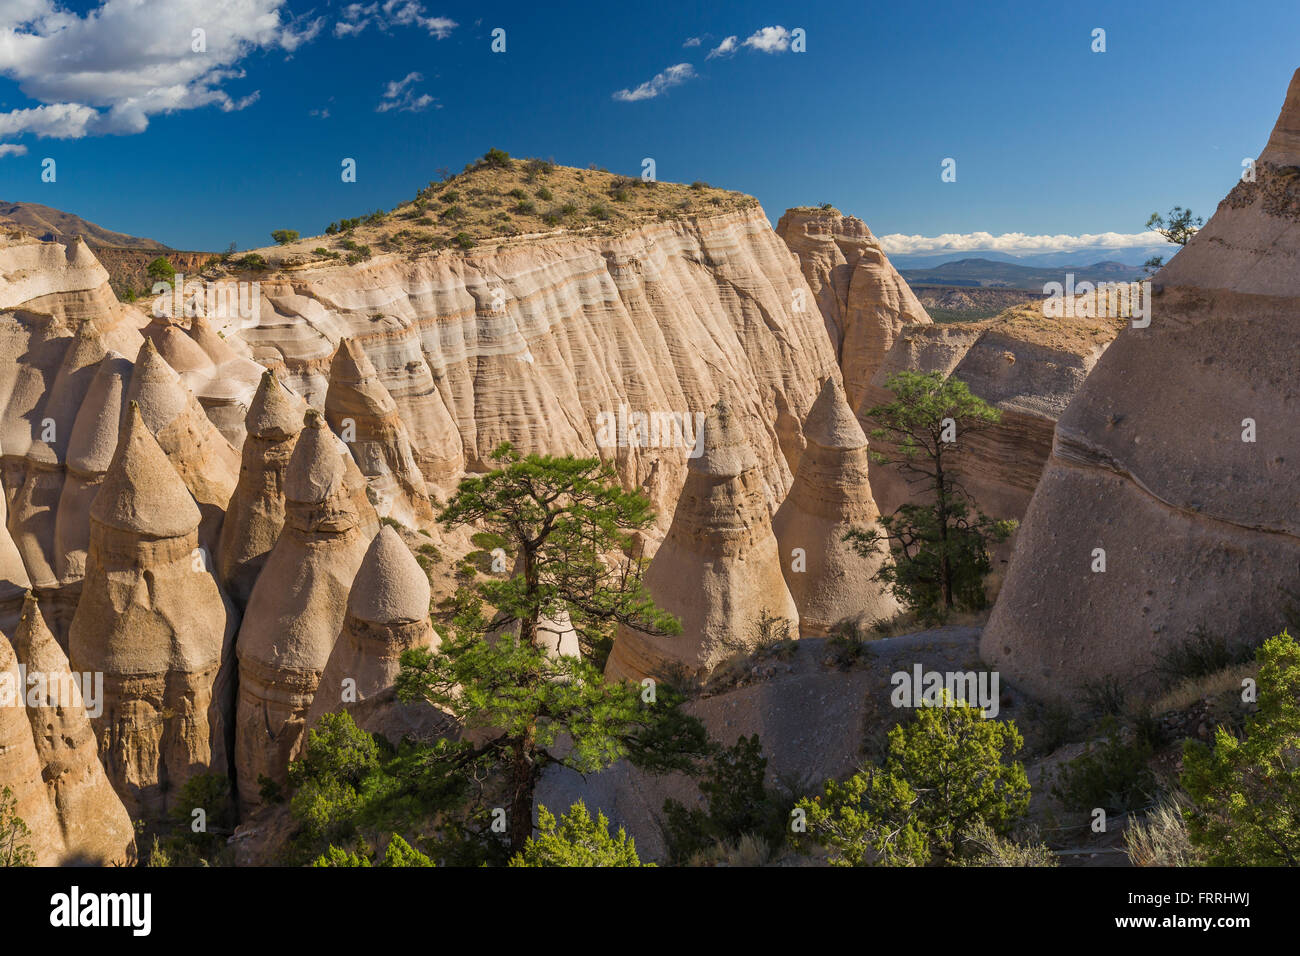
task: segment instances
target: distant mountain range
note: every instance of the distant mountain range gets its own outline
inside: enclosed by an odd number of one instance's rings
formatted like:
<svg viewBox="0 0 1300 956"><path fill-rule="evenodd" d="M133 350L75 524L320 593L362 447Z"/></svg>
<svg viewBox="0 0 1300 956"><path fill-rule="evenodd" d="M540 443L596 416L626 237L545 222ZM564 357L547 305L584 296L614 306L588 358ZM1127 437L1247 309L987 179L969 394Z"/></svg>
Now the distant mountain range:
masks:
<svg viewBox="0 0 1300 956"><path fill-rule="evenodd" d="M889 253L890 260L897 268L926 269L965 259L976 258L998 262L1007 262L1034 267L1052 268L1069 266L1081 262L1120 261L1130 264L1139 264L1156 255L1169 259L1176 249L1165 242L1149 246L1116 248L1097 246L1065 251L1056 251L1019 255L989 250L965 250L940 253Z"/></svg>
<svg viewBox="0 0 1300 956"><path fill-rule="evenodd" d="M899 268L901 275L912 286L925 285L997 287L1021 289L1042 292L1045 284L1051 282L1065 282L1066 273L1072 273L1076 282L1123 282L1143 278L1144 268L1111 261L1102 261L1087 265L1034 266L986 258L964 258L927 268Z"/></svg>
<svg viewBox="0 0 1300 956"><path fill-rule="evenodd" d="M111 247L147 250L168 250L167 246L154 240L111 231L78 216L36 203L0 201L0 224L7 221L42 240L68 242L80 235L91 247Z"/></svg>

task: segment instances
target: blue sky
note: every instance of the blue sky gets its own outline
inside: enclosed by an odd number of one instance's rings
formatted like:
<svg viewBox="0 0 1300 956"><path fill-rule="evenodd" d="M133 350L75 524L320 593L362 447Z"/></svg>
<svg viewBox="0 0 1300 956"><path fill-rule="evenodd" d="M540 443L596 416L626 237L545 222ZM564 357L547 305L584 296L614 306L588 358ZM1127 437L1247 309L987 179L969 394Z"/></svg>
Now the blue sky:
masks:
<svg viewBox="0 0 1300 956"><path fill-rule="evenodd" d="M864 219L877 235L1140 233L1148 213L1182 203L1207 216L1264 144L1300 55L1300 3L1150 3L706 3L475 4L382 0L355 5L298 0L170 0L166 3L0 0L0 199L35 201L77 213L102 225L190 250L265 245L273 228L319 233L329 221L408 199L442 167L458 170L489 147L638 175L643 157L654 157L660 180L707 182L756 194L774 222L787 206L828 201ZM806 52L791 51L776 26L806 34ZM339 180L343 157L357 159L357 182ZM193 26L207 30L207 52L190 51ZM57 182L41 182L41 160L57 162ZM941 182L941 161L957 160L957 181ZM506 52L491 52L494 28L505 29ZM1105 29L1106 53L1090 51L1097 27Z"/></svg>

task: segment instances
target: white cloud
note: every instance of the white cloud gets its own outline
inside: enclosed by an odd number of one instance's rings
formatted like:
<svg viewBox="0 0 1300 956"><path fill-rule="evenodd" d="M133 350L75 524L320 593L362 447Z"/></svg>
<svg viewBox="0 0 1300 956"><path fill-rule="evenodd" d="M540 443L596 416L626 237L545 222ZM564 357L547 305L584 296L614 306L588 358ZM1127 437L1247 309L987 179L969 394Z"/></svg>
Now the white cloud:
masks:
<svg viewBox="0 0 1300 956"><path fill-rule="evenodd" d="M27 154L27 146L19 144L0 144L0 157L11 156L21 156Z"/></svg>
<svg viewBox="0 0 1300 956"><path fill-rule="evenodd" d="M758 51L771 54L781 52L789 48L790 32L780 25L765 27L757 31L744 41L744 45Z"/></svg>
<svg viewBox="0 0 1300 956"><path fill-rule="evenodd" d="M330 110L327 107L323 108L310 110L308 115L322 119L327 119L330 115Z"/></svg>
<svg viewBox="0 0 1300 956"><path fill-rule="evenodd" d="M391 110L410 112L420 112L435 102L434 98L429 94L415 95L414 85L424 79L419 72L410 72L402 79L388 83L380 103L376 108L376 112L387 112Z"/></svg>
<svg viewBox="0 0 1300 956"><path fill-rule="evenodd" d="M1033 235L1021 233L1007 233L995 236L984 231L965 234L945 234L933 237L915 235L893 234L877 237L886 254L895 255L934 252L996 251L1012 254L1029 254L1041 252L1063 252L1094 247L1109 248L1125 248L1162 244L1165 240L1159 234L1152 232L1122 234L1113 232L1075 235Z"/></svg>
<svg viewBox="0 0 1300 956"><path fill-rule="evenodd" d="M670 67L633 89L622 89L613 94L614 99L623 102L634 102L657 97L668 89L681 84L696 76L693 67L687 63L680 63Z"/></svg>
<svg viewBox="0 0 1300 956"><path fill-rule="evenodd" d="M715 48L710 51L705 59L712 59L716 57L734 55L738 48L738 37L734 35L727 37Z"/></svg>
<svg viewBox="0 0 1300 956"><path fill-rule="evenodd" d="M702 37L690 37L681 45L685 48L699 47L702 42Z"/></svg>
<svg viewBox="0 0 1300 956"><path fill-rule="evenodd" d="M30 135L55 138L78 138L89 135L133 133L146 129L152 116L211 105L227 111L243 109L258 99L256 91L236 99L223 89L224 83L244 77L237 64L254 51L280 49L290 53L319 34L323 20L282 15L285 0L170 0L166 3L145 4L130 0L105 0L84 16L65 11L52 0L3 0L0 4L0 74L16 82L24 94L42 105L0 113L0 136ZM201 24L206 50L195 53L193 30Z"/></svg>
<svg viewBox="0 0 1300 956"><path fill-rule="evenodd" d="M414 0L385 0L381 3L377 1L369 4L351 3L342 8L342 19L335 23L334 33L336 37L354 36L362 32L373 23L377 29L385 31L395 26L415 26L423 29L440 40L446 38L458 25L454 20L440 16L426 17L423 4Z"/></svg>

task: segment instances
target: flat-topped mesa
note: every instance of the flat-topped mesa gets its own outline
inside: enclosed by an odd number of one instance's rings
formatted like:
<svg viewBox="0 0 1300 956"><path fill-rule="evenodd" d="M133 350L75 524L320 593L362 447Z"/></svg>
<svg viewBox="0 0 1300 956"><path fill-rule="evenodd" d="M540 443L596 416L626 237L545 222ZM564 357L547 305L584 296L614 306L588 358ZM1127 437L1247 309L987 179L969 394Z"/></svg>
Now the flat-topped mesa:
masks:
<svg viewBox="0 0 1300 956"><path fill-rule="evenodd" d="M429 616L430 588L428 579L407 546L390 526L384 526L371 542L349 593L346 618L317 688L308 717L309 728L324 714L346 708L362 729L398 740L403 735L389 736L396 729L409 727L422 711L429 711L428 705L404 706L397 701L394 685L400 669L400 657L403 651L417 647L437 648L439 642ZM424 714L426 721L435 715Z"/></svg>
<svg viewBox="0 0 1300 956"><path fill-rule="evenodd" d="M331 362L329 387L325 400L325 416L331 427L346 443L368 484L370 495L378 514L417 528L432 525L434 518L427 487L413 454L410 438L394 400L382 383L370 358L355 339L343 339Z"/></svg>
<svg viewBox="0 0 1300 956"><path fill-rule="evenodd" d="M240 608L246 607L254 585L284 525L285 515L284 483L286 470L302 426L306 404L279 383L273 372L265 370L245 418L247 437L242 447L240 475L222 526L218 559L220 577L229 595Z"/></svg>
<svg viewBox="0 0 1300 956"><path fill-rule="evenodd" d="M875 237L861 220L830 210L800 208L786 211L775 229L797 257L827 327L842 373L848 402L855 412L876 369L903 327L913 324L931 324L930 317L905 281L889 261Z"/></svg>
<svg viewBox="0 0 1300 956"><path fill-rule="evenodd" d="M131 361L114 351L109 351L99 362L71 429L65 458L66 476L58 501L54 534L55 574L62 588L73 588L84 577L90 538L90 510L114 455L126 402L126 395L133 368Z"/></svg>
<svg viewBox="0 0 1300 956"><path fill-rule="evenodd" d="M66 481L65 463L76 416L82 406L105 350L100 336L92 321L82 320L65 352L48 394L37 414L32 417L32 440L26 456L26 467L23 482L13 495L9 510L9 529L26 565L34 586L45 602L53 627L61 640L66 641L67 629L76 606L76 592L61 593L62 583L58 569L60 557L56 542L57 509Z"/></svg>
<svg viewBox="0 0 1300 956"><path fill-rule="evenodd" d="M8 638L0 633L0 790L9 789L15 802L13 813L25 823L31 834L16 841L18 845L26 844L34 856L36 866L56 866L64 861L66 850L58 817L42 775L43 768L26 710L24 687L17 657Z"/></svg>
<svg viewBox="0 0 1300 956"><path fill-rule="evenodd" d="M198 504L202 517L199 534L201 544L213 555L219 539L221 523L238 480L239 454L206 416L199 401L160 354L151 339L146 339L137 357L127 399L137 402L144 420Z"/></svg>
<svg viewBox="0 0 1300 956"><path fill-rule="evenodd" d="M128 408L116 451L91 508L91 536L82 594L71 626L69 655L74 671L104 673L103 713L92 717L107 774L132 817L161 818L188 778L204 772L227 773L233 610L225 602L197 539L201 511L132 401Z"/></svg>
<svg viewBox="0 0 1300 956"><path fill-rule="evenodd" d="M260 804L259 775L284 783L288 765L303 743L306 718L315 692L345 618L349 590L380 523L365 493L366 482L343 443L329 429L319 411L309 408L285 474L285 524L253 588L238 638L239 684L236 743L236 761L240 805L247 810Z"/></svg>
<svg viewBox="0 0 1300 956"><path fill-rule="evenodd" d="M872 579L889 553L882 542L871 559L859 555L842 539L850 529L872 530L879 515L871 491L868 470L868 445L865 434L847 403L838 379L828 378L803 427L807 445L801 458L790 493L773 519L773 530L779 544L782 570L798 610L801 629L805 635L826 636L837 623L852 616L874 620L892 617L900 609L897 601L883 585Z"/></svg>
<svg viewBox="0 0 1300 956"><path fill-rule="evenodd" d="M791 637L799 634L799 615L783 577L778 546L772 530L756 459L740 424L726 402L719 401L705 422L701 455L688 461L688 474L666 537L646 572L645 583L657 606L681 620L682 633L662 638L620 625L605 673L611 678L640 680L645 677L687 676L704 679L729 655L754 648L761 639L762 615L787 621Z"/></svg>
<svg viewBox="0 0 1300 956"><path fill-rule="evenodd" d="M93 710L101 703L94 696L84 699L81 678L72 675L68 659L44 620L34 595L27 596L13 646L26 671L31 689L26 709L41 766L43 779L60 826L66 853L65 863L100 865L130 865L135 859L134 827L120 798L113 789L100 762L96 739L87 710Z"/></svg>
<svg viewBox="0 0 1300 956"><path fill-rule="evenodd" d="M1032 693L1067 695L1085 683L1111 678L1130 686L1149 683L1161 657L1183 646L1198 631L1220 635L1233 645L1256 643L1282 630L1300 562L1300 501L1294 458L1300 443L1300 394L1293 385L1300 354L1295 331L1300 292L1300 179L1295 175L1300 131L1300 75L1297 70L1269 143L1255 165L1255 179L1237 183L1206 224L1159 274L1148 326L1125 328L1102 356L1057 423L1052 453L1022 524L1002 592L981 638L981 657Z"/></svg>

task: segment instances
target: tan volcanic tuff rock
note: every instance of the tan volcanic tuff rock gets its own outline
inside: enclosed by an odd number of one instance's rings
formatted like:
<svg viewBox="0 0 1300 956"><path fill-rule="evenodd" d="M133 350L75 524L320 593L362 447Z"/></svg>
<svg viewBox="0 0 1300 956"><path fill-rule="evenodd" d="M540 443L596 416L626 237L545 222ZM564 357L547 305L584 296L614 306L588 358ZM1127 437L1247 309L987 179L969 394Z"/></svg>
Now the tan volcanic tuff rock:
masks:
<svg viewBox="0 0 1300 956"><path fill-rule="evenodd" d="M994 318L978 322L909 327L896 340L875 375L857 412L866 430L876 426L865 417L869 407L893 401L893 394L884 387L887 379L898 371L938 372L965 382L973 393L1002 412L1000 424L958 438L951 461L961 474L963 486L983 511L996 518L1022 518L1050 453L1052 432L1056 422L1127 319L1083 316L1047 318L1041 301L1012 307ZM892 466L872 465L872 490L882 513L891 513L923 492ZM889 442L879 441L876 450L889 450Z"/></svg>
<svg viewBox="0 0 1300 956"><path fill-rule="evenodd" d="M705 424L702 455L689 461L688 472L667 536L646 572L645 583L659 608L676 616L683 626L680 635L657 637L620 625L605 675L618 679L673 676L680 669L686 676L706 678L728 655L755 647L762 613L789 621L791 635L799 634L799 614L782 575L781 559L766 508L756 460L737 415L723 402L718 402Z"/></svg>
<svg viewBox="0 0 1300 956"><path fill-rule="evenodd" d="M6 504L0 495L0 634L12 637L18 624L25 595L32 585L21 556L8 533L6 525Z"/></svg>
<svg viewBox="0 0 1300 956"><path fill-rule="evenodd" d="M139 404L140 413L199 506L202 516L199 535L201 544L213 555L219 539L221 522L238 480L239 454L206 416L199 401L160 354L151 339L147 339L137 356L127 398Z"/></svg>
<svg viewBox="0 0 1300 956"><path fill-rule="evenodd" d="M188 335L212 361L214 369L210 378L194 389L208 417L235 448L241 448L245 437L245 418L251 402L260 382L264 367L251 359L236 353L212 327L205 316L199 315L191 318Z"/></svg>
<svg viewBox="0 0 1300 956"><path fill-rule="evenodd" d="M834 210L799 208L786 211L775 229L797 257L825 323L843 376L846 395L851 408L857 409L877 368L901 331L907 326L932 324L929 315L900 274L896 271L865 223L854 217L845 216Z"/></svg>
<svg viewBox="0 0 1300 956"><path fill-rule="evenodd" d="M325 401L325 414L331 428L343 438L368 483L370 496L379 515L392 518L410 527L424 527L433 523L434 516L425 482L413 455L408 433L392 397L379 379L373 364L356 340L345 339L340 344L330 367L330 382Z"/></svg>
<svg viewBox="0 0 1300 956"><path fill-rule="evenodd" d="M1236 642L1258 642L1282 630L1300 562L1300 492L1293 459L1300 444L1300 395L1292 385L1300 352L1295 341L1300 249L1300 74L1297 70L1268 144L1256 163L1256 181L1237 183L1205 226L1152 281L1160 286L1147 328L1126 328L1104 354L1057 424L1052 454L1026 515L999 601L981 638L981 656L1032 692L1065 695L1084 682L1113 677L1128 685L1147 683L1160 655L1188 641L1197 627ZM1105 572L1098 572L1098 548L1104 550Z"/></svg>
<svg viewBox="0 0 1300 956"><path fill-rule="evenodd" d="M132 402L129 406L116 451L91 510L91 537L85 580L70 635L70 661L77 672L104 673L104 712L93 720L107 774L132 817L161 817L189 777L205 772L226 773L233 615L198 547L199 508Z"/></svg>
<svg viewBox="0 0 1300 956"><path fill-rule="evenodd" d="M67 349L38 415L33 416L33 435L26 457L24 481L14 494L9 509L9 529L26 565L34 586L45 601L51 625L64 643L78 596L75 589L63 594L58 569L60 557L56 544L57 511L66 479L65 463L76 416L83 403L105 351L99 333L91 321L83 319Z"/></svg>
<svg viewBox="0 0 1300 956"><path fill-rule="evenodd" d="M890 618L899 611L898 602L880 582L871 580L889 554L883 542L872 559L861 558L842 538L850 529L872 529L879 514L871 493L868 471L868 444L864 432L849 407L837 378L828 378L803 427L807 443L790 493L772 521L785 579L798 609L803 634L825 637L836 623L848 617L865 615L868 620Z"/></svg>
<svg viewBox="0 0 1300 956"><path fill-rule="evenodd" d="M366 482L343 443L330 432L320 412L310 409L285 473L285 525L252 591L238 639L239 687L236 744L236 763L240 805L247 810L260 804L259 775L284 783L289 761L298 754L313 696L343 624L351 585L379 526L377 517L366 496Z"/></svg>
<svg viewBox="0 0 1300 956"><path fill-rule="evenodd" d="M28 845L34 855L36 866L53 866L62 863L66 852L58 817L42 776L42 766L26 710L24 687L17 657L8 638L0 634L0 791L9 790L16 802L14 812L32 832L20 842Z"/></svg>
<svg viewBox="0 0 1300 956"><path fill-rule="evenodd" d="M218 560L220 577L233 601L241 608L246 606L256 581L284 525L285 515L284 483L286 470L302 425L306 404L282 387L271 370L265 370L246 417L247 437L242 447L240 475L222 526Z"/></svg>
<svg viewBox="0 0 1300 956"><path fill-rule="evenodd" d="M28 694L27 711L45 783L62 831L68 862L98 865L130 865L135 857L134 827L122 802L113 789L100 762L95 737L87 711L88 703L93 711L100 701L83 699L81 677L72 675L67 657L46 624L34 596L28 594L13 645L31 683L36 680Z"/></svg>
<svg viewBox="0 0 1300 956"><path fill-rule="evenodd" d="M770 512L785 496L800 443L797 429L814 400L817 384L831 374L835 359L805 280L758 206L741 211L640 225L618 236L572 235L481 246L470 253L380 254L355 265L320 261L261 279L261 315L256 323L237 332L265 365L285 365L287 383L318 407L327 391L329 361L340 338L359 338L406 421L425 481L442 482L426 457L445 442L440 432L429 433L405 404L409 390L426 389L422 361L453 420L469 468L484 467L497 444L508 439L522 452L601 454L615 465L624 483L648 493L665 527L683 480L689 447L598 446L600 417L620 412L703 414L723 395L736 410L758 458L760 480ZM810 304L802 313L793 310L797 290ZM777 417L791 434L779 435Z"/></svg>
<svg viewBox="0 0 1300 956"><path fill-rule="evenodd" d="M308 716L308 727L314 726L322 714L346 708L362 728L375 734L413 723L414 712L430 709L425 705L404 706L397 701L394 685L400 669L401 652L417 647L437 648L439 642L429 618L430 588L427 577L396 531L385 525L373 539L350 590L346 618L323 673Z"/></svg>
<svg viewBox="0 0 1300 956"><path fill-rule="evenodd" d="M55 573L60 585L67 588L81 581L84 576L90 537L90 509L113 457L117 445L120 425L125 410L126 394L133 367L127 358L111 350L100 361L71 428L66 451L66 476L57 505L54 536Z"/></svg>
<svg viewBox="0 0 1300 956"><path fill-rule="evenodd" d="M2 475L6 498L11 503L25 480L28 464L26 457L40 428L40 409L51 388L58 369L73 338L63 322L47 315L20 313L7 318L7 349L20 360L1 369L7 391L4 414L0 421L0 452L3 456Z"/></svg>

